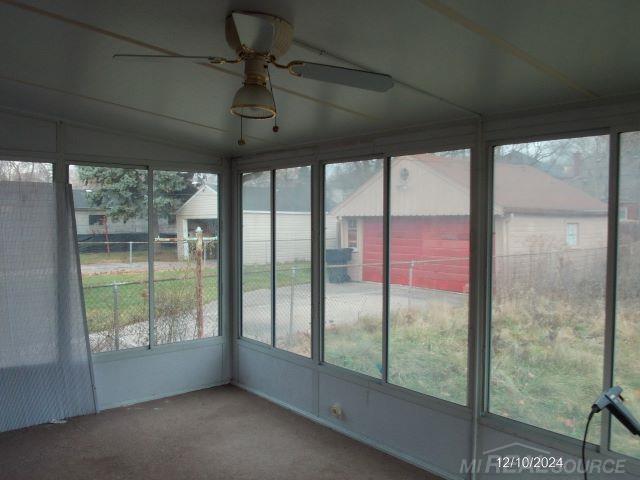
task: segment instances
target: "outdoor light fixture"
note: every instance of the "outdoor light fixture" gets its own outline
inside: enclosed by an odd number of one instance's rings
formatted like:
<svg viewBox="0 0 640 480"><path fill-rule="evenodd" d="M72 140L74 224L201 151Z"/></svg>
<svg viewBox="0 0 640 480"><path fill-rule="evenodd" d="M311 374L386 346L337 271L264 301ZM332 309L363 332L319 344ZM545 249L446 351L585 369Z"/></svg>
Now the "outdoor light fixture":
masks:
<svg viewBox="0 0 640 480"><path fill-rule="evenodd" d="M234 114L243 118L252 119L266 119L273 118L276 114L276 108L272 93L266 88L268 74L267 65L263 58L257 58L245 60L245 79L244 84L235 94L230 111Z"/></svg>

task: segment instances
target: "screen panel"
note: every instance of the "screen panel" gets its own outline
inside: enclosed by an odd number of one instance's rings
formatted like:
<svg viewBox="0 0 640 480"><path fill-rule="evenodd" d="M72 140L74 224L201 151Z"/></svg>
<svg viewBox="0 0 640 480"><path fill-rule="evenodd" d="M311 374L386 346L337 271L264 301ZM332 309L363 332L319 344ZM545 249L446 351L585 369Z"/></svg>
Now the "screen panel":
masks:
<svg viewBox="0 0 640 480"><path fill-rule="evenodd" d="M155 338L157 345L205 338L218 335L219 327L218 278L219 240L218 175L207 173L153 170L153 194L154 282Z"/></svg>
<svg viewBox="0 0 640 480"><path fill-rule="evenodd" d="M277 284L275 294L276 313L275 324L275 346L307 357L311 357L311 166L276 170L275 177L275 272Z"/></svg>
<svg viewBox="0 0 640 480"><path fill-rule="evenodd" d="M271 171L253 173L245 173L242 177L242 336L271 345L272 331L272 294L273 290L272 281L271 226Z"/></svg>
<svg viewBox="0 0 640 480"><path fill-rule="evenodd" d="M324 360L332 364L378 378L382 378L383 278L383 251L382 247L383 231L383 161L379 159L331 164L325 167L325 257L324 338Z"/></svg>
<svg viewBox="0 0 640 480"><path fill-rule="evenodd" d="M640 170L640 132L622 133L620 137L619 205L617 259L616 303L614 375L614 384L622 387L627 406L636 418L640 418L640 350ZM617 420L612 419L611 449L640 459L640 439L631 435Z"/></svg>
<svg viewBox="0 0 640 480"><path fill-rule="evenodd" d="M391 160L390 183L390 228L389 353L388 382L416 391L461 404L466 404L467 394L468 310L470 235L470 150L455 151L397 157Z"/></svg>
<svg viewBox="0 0 640 480"><path fill-rule="evenodd" d="M69 179L72 186L76 220L77 238L80 260L90 344L92 353L96 353L145 346L149 345L148 234L147 171L143 169L69 165Z"/></svg>
<svg viewBox="0 0 640 480"><path fill-rule="evenodd" d="M592 136L500 146L494 149L493 245L490 374L490 412L579 439L583 433L585 413L602 388L607 244L608 177L608 136ZM591 441L598 444L599 436L598 426L591 429Z"/></svg>

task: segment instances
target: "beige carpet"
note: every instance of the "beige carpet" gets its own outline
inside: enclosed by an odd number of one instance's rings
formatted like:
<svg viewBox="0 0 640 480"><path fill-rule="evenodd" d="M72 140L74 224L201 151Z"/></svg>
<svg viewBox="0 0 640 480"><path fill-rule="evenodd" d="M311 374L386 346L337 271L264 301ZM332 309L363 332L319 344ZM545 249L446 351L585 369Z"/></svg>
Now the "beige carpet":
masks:
<svg viewBox="0 0 640 480"><path fill-rule="evenodd" d="M185 480L244 479L277 480L334 479L356 480L361 479L438 479L421 470L353 440L235 387L224 386L72 419L67 424L45 425L0 434L0 480L62 479L67 480L138 479L176 479Z"/></svg>

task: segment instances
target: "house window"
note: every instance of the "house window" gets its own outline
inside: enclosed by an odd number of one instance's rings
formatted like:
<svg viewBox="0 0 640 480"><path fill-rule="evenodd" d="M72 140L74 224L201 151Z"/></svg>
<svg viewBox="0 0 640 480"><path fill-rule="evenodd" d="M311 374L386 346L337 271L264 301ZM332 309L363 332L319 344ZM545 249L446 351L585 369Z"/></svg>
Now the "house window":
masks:
<svg viewBox="0 0 640 480"><path fill-rule="evenodd" d="M493 229L496 239L493 245L490 332L489 412L497 415L576 438L581 438L584 431L584 413L603 385L607 235L609 148L609 136L590 136L501 146L494 148ZM566 177L560 165L576 150L586 160L580 180ZM590 223L590 242L578 242L578 222L557 229L558 218L565 215ZM598 427L591 429L589 441L599 443ZM564 400L550 403L550 397ZM576 248L558 248L570 244ZM503 225L507 218L509 223L506 230ZM515 210L519 215L509 216Z"/></svg>
<svg viewBox="0 0 640 480"><path fill-rule="evenodd" d="M578 223L567 223L566 226L566 246L574 247L578 245L579 226Z"/></svg>
<svg viewBox="0 0 640 480"><path fill-rule="evenodd" d="M89 217L89 225L92 226L101 225L105 225L106 223L106 215L100 214L90 214Z"/></svg>
<svg viewBox="0 0 640 480"><path fill-rule="evenodd" d="M358 224L357 219L347 219L347 247L355 249L359 248L358 247Z"/></svg>

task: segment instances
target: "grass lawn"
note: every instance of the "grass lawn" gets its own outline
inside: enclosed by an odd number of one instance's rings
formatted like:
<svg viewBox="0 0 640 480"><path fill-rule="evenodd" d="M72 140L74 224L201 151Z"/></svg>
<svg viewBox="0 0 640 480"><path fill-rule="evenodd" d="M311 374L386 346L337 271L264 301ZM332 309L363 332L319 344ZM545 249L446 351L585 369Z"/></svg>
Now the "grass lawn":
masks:
<svg viewBox="0 0 640 480"><path fill-rule="evenodd" d="M122 284L117 286L119 314L119 325L124 326L134 323L146 321L148 317L148 285L146 272L121 273L88 275L83 275L83 284L85 296L85 305L90 332L95 332L105 330L113 327L114 317L114 283ZM175 299L176 294L182 297L192 297L191 305L195 308L195 275L192 265L180 270L162 270L154 273L155 287L155 300L156 306L165 304L164 300L170 296ZM216 299L218 290L218 280L217 267L205 267L204 272L204 302L208 303Z"/></svg>
<svg viewBox="0 0 640 480"><path fill-rule="evenodd" d="M589 406L602 388L604 312L601 295L544 296L524 291L507 298L494 298L491 343L490 412L577 438L581 436ZM400 386L462 404L466 404L467 354L467 308L433 301L427 310L403 309L391 312L389 339L389 381ZM87 275L83 279L87 312L91 332L111 328L113 320L113 282L133 282L119 287L121 325L146 321L148 300L145 272ZM328 327L325 333L325 357L328 362L379 378L381 374L381 318L361 317L357 322ZM623 385L630 409L640 416L640 389L625 388L640 384L639 362L640 326L635 298L618 305L617 327L618 331L616 383ZM176 306L190 312L195 306L195 283L193 265L186 264L184 269L159 271L155 273L157 317L176 314ZM310 263L280 264L276 272L276 282L279 287L310 282ZM260 265L243 267L243 292L270 288L270 270ZM640 442L614 424L613 446L615 450L640 458ZM217 267L207 267L205 271L205 302L215 300L217 293ZM300 334L287 349L307 353L309 338ZM598 442L599 429L596 417L590 441ZM297 275L291 277L294 265Z"/></svg>
<svg viewBox="0 0 640 480"><path fill-rule="evenodd" d="M135 323L146 321L148 317L148 292L146 272L118 272L83 275L83 284L85 295L85 305L90 332L97 332L113 328L114 316L114 283L125 283L118 286L119 326L124 326ZM195 308L195 280L194 263L185 263L185 268L179 269L154 271L156 316L175 313L172 305L180 304L187 312ZM306 262L278 264L276 275L277 286L289 286L292 281L296 284L310 283L310 264ZM246 266L243 287L244 292L270 287L270 271L262 265ZM204 273L204 302L208 303L216 299L218 290L218 276L217 267L206 266ZM292 267L296 268L295 279L292 273Z"/></svg>
<svg viewBox="0 0 640 480"><path fill-rule="evenodd" d="M288 263L278 263L276 266L276 285L279 287L295 284L301 284L310 283L311 279L311 266L310 262L290 262ZM247 292L262 289L268 289L271 285L270 272L269 265L245 265L243 268L243 292ZM293 273L295 267L295 277Z"/></svg>
<svg viewBox="0 0 640 480"><path fill-rule="evenodd" d="M591 404L602 389L604 310L601 300L533 297L525 293L495 303L492 323L490 412L580 439ZM466 400L468 326L466 308L443 305L433 302L426 310L400 310L391 313L389 339L389 382L409 389L464 404ZM325 335L325 357L328 362L380 378L381 340L381 318L363 317L356 322L327 328ZM625 358L615 381L623 386L640 385L640 374L636 368L640 356L637 347L640 342L640 324L635 311L620 308L618 316L618 328L623 330L624 341L618 342L619 358ZM640 457L640 442L621 431L619 451ZM640 389L626 388L626 398L640 416ZM598 416L589 440L599 442Z"/></svg>
<svg viewBox="0 0 640 480"><path fill-rule="evenodd" d="M108 254L106 252L94 253L80 253L80 260L82 265L97 264L122 263L129 263L129 251L115 251ZM171 250L161 249L156 249L155 254L156 261L178 262L180 260L177 256L175 249ZM132 253L132 261L136 263L142 262L146 262L148 257L146 248L145 250L134 250Z"/></svg>

